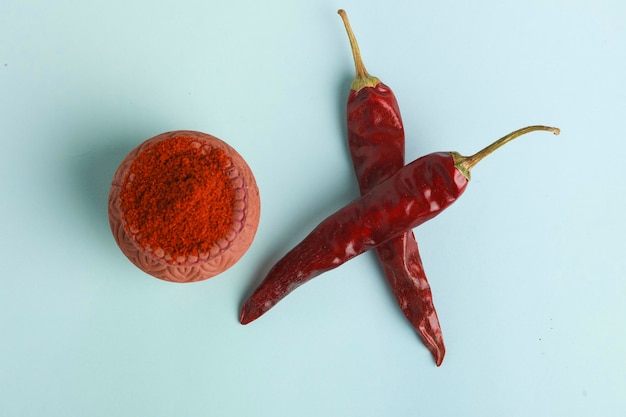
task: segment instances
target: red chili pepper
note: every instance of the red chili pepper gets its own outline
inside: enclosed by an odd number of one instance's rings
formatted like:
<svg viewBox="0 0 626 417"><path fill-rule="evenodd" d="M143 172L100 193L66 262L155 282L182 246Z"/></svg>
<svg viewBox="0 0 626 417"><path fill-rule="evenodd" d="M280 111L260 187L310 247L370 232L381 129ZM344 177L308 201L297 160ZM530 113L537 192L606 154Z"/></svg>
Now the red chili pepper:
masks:
<svg viewBox="0 0 626 417"><path fill-rule="evenodd" d="M353 201L324 220L302 241L275 264L264 280L242 307L240 318L241 324L247 324L261 316L292 291L312 278L341 265L352 258L403 234L436 216L453 203L464 191L470 179L470 170L483 158L504 144L524 134L539 130L546 130L558 134L558 128L543 126L529 126L508 134L472 156L466 157L454 152L442 152L426 155L405 166L388 179L371 189L368 193Z"/></svg>
<svg viewBox="0 0 626 417"><path fill-rule="evenodd" d="M404 166L404 154L405 134L398 103L392 90L378 79L367 72L361 57L357 41L351 28L346 12L340 9L338 12L342 18L350 41L356 72L347 101L347 120L348 142L356 176L359 183L361 194L365 194L374 187ZM431 290L424 270L416 240L412 232L406 232L378 247L377 254L388 282L402 311L425 345L433 355L437 366L441 365L445 354L445 348L442 332L433 302Z"/></svg>

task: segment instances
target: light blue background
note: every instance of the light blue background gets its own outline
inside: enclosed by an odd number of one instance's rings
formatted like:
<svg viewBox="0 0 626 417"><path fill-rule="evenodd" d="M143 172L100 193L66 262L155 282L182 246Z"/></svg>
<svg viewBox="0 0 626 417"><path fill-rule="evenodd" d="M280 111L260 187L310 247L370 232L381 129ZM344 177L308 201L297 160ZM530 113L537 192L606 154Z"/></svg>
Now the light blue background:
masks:
<svg viewBox="0 0 626 417"><path fill-rule="evenodd" d="M0 280L0 408L5 416L505 416L626 416L626 296L624 155L626 151L626 6L619 0L429 1L134 1L4 0L0 5L0 219L0 250L3 267ZM562 134L535 133L505 147L476 168L466 194L444 214L416 230L448 348L444 365L438 369L399 311L372 255L368 253L302 286L261 319L244 328L237 320L241 299L274 262L318 222L358 194L345 144L344 105L353 71L348 42L337 9L347 9L368 69L395 90L406 123L408 160L436 150L472 153L511 130L533 123L560 126ZM196 129L221 137L241 152L255 172L264 208L256 240L244 258L229 271L211 280L182 286L150 278L130 264L115 245L107 223L107 195L112 174L125 155L144 139L174 129Z"/></svg>

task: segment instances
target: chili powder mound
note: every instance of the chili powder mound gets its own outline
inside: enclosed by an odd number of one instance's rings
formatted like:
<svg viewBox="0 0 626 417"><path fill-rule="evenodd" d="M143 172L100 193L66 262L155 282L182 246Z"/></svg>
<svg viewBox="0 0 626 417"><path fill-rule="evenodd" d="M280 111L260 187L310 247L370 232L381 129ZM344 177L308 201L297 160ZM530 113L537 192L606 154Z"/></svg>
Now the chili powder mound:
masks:
<svg viewBox="0 0 626 417"><path fill-rule="evenodd" d="M133 162L121 187L120 202L126 228L141 248L164 252L164 258L171 262L214 252L218 245L233 228L236 197L232 181L227 172L233 163L222 149L201 144L192 137L177 136L153 144L140 153Z"/></svg>

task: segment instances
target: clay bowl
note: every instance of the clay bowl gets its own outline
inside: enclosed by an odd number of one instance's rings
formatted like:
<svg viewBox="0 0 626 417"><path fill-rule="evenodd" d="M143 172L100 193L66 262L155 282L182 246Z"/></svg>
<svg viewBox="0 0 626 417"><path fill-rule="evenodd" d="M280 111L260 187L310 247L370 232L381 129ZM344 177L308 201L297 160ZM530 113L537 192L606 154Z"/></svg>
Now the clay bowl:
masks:
<svg viewBox="0 0 626 417"><path fill-rule="evenodd" d="M109 196L109 222L114 237L121 250L131 262L143 271L157 278L168 281L181 283L198 281L208 279L225 271L236 263L246 252L252 243L258 226L260 214L260 200L256 181L249 167L242 157L229 145L216 137L196 131L173 131L158 135L144 142L129 153L119 166L113 178ZM181 141L187 146L209 152L213 149L222 150L226 161L221 169L225 187L232 187L232 220L223 236L215 238L202 247L183 255L177 254L173 256L167 249L167 242L175 242L178 238L175 233L169 233L162 243L154 240L147 244L145 236L148 232L130 221L133 209L130 197L124 200L124 189L137 181L137 175L133 165L145 151L155 153L157 148L166 153L170 146L176 142L177 149L181 147ZM205 218L193 219L203 222ZM178 192L174 189L169 194Z"/></svg>

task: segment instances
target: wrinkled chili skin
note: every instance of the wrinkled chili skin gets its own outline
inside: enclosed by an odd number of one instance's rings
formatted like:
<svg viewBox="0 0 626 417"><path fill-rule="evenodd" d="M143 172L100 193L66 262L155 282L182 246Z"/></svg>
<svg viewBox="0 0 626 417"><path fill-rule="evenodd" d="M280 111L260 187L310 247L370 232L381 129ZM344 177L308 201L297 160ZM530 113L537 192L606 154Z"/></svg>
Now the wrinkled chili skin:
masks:
<svg viewBox="0 0 626 417"><path fill-rule="evenodd" d="M365 194L375 186L389 177L404 166L405 154L405 136L400 110L394 93L388 86L379 81L376 85L363 87L358 90L351 89L347 101L347 135L350 153L361 194ZM439 322L433 302L432 295L419 252L419 248L412 231L408 231L377 248L377 254L387 280L399 306L407 319L434 357L437 366L441 365L446 351Z"/></svg>
<svg viewBox="0 0 626 417"><path fill-rule="evenodd" d="M348 143L355 173L358 181L361 194L364 194L404 166L405 150L404 129L397 101L391 89L380 81L375 87L365 87L357 91L351 89L347 101L347 131Z"/></svg>
<svg viewBox="0 0 626 417"><path fill-rule="evenodd" d="M289 293L314 277L339 266L352 258L403 234L436 216L453 203L465 191L468 181L455 167L451 153L433 153L418 159L400 169L391 177L325 219L302 241L274 265L261 284L243 305L240 316L240 323L246 324L256 319L266 312Z"/></svg>

